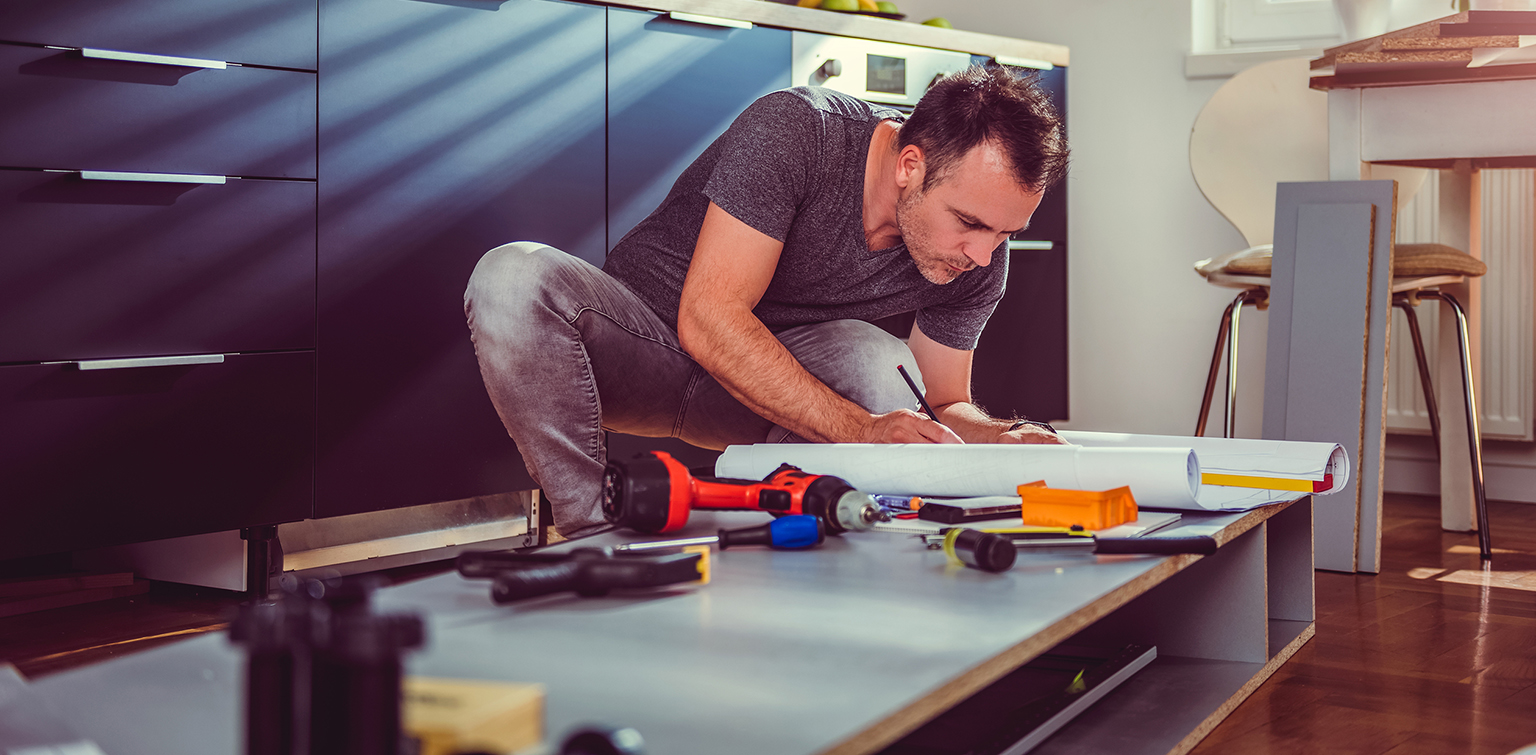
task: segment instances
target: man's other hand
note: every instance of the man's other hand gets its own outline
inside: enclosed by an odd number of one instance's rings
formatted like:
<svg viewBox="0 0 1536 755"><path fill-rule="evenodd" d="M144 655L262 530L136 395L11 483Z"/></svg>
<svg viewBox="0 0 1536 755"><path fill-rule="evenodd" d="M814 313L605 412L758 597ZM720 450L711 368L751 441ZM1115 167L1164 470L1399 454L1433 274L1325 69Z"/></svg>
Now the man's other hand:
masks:
<svg viewBox="0 0 1536 755"><path fill-rule="evenodd" d="M962 439L947 427L923 415L909 409L900 409L880 415L871 415L871 421L865 428L859 442L870 443L964 443Z"/></svg>
<svg viewBox="0 0 1536 755"><path fill-rule="evenodd" d="M1066 440L1046 429L1037 425L1027 424L1015 430L1002 433L999 437L997 443L1048 444L1071 445Z"/></svg>

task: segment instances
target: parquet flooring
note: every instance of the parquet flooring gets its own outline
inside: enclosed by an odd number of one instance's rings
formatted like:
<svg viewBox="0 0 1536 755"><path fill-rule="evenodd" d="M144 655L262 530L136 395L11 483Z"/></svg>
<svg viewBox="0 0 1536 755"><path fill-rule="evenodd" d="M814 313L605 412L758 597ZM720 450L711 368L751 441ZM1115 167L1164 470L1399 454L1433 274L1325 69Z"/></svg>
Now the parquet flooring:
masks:
<svg viewBox="0 0 1536 755"><path fill-rule="evenodd" d="M1490 573L1481 571L1473 535L1441 532L1437 497L1389 496L1385 506L1382 572L1377 576L1317 572L1317 633L1299 652L1192 751L1197 754L1350 753L1364 755L1436 753L1503 754L1536 742L1536 505L1490 503L1496 559Z"/></svg>

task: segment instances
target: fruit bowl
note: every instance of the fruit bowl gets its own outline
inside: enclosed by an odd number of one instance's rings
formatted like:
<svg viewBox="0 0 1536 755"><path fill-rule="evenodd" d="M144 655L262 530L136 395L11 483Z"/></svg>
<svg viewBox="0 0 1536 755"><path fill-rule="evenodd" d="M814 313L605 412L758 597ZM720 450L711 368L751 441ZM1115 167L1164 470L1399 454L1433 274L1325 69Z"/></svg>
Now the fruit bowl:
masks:
<svg viewBox="0 0 1536 755"><path fill-rule="evenodd" d="M842 11L844 12L878 17L895 20L904 20L907 16L903 13L894 13L878 11L864 10L857 10L855 11Z"/></svg>

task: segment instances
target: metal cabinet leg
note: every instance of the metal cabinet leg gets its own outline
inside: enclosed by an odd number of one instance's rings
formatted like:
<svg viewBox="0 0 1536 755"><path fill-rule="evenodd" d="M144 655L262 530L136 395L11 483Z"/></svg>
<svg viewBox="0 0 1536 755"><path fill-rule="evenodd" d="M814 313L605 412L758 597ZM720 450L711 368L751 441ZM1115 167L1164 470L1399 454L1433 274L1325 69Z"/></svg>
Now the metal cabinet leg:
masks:
<svg viewBox="0 0 1536 755"><path fill-rule="evenodd" d="M252 600L261 601L269 598L269 580L272 558L272 548L277 536L277 525L264 525L240 529L240 534L242 539L247 541L247 594Z"/></svg>
<svg viewBox="0 0 1536 755"><path fill-rule="evenodd" d="M1466 406L1466 416L1471 466L1477 521L1480 555L1485 563L1491 562L1491 543L1480 453L1481 443L1479 421L1475 400L1466 313L1455 297L1447 293L1438 291L1422 291L1419 296L1439 299L1450 305L1457 319L1459 349Z"/></svg>

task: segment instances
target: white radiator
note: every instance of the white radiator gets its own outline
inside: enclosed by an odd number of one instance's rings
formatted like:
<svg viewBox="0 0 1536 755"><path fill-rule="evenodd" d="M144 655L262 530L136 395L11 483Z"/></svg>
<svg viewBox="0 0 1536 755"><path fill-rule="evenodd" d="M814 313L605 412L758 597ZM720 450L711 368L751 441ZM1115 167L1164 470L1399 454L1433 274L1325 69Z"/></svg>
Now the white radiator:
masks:
<svg viewBox="0 0 1536 755"><path fill-rule="evenodd" d="M1490 271L1482 280L1481 388L1478 398L1484 438L1533 440L1533 405L1536 401L1536 306L1533 302L1536 276L1536 170L1483 170L1482 176L1482 257ZM1429 434L1429 424L1405 316L1395 311L1391 334L1387 428L1392 433ZM1423 187L1398 217L1397 243L1434 242L1437 238L1438 173L1431 171ZM1439 303L1430 301L1416 308L1432 372L1435 368L1438 329Z"/></svg>

